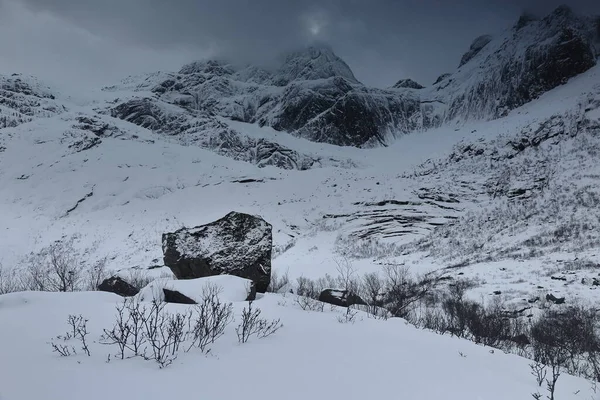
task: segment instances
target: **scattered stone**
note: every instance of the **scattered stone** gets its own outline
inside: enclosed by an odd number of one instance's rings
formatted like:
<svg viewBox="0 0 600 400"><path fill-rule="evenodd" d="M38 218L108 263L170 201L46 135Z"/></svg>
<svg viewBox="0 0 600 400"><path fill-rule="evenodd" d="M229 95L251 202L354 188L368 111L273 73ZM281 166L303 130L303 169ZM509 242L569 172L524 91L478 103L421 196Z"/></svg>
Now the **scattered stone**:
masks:
<svg viewBox="0 0 600 400"><path fill-rule="evenodd" d="M560 305L558 304L563 304L565 303L565 299L564 297L558 298L551 294L547 294L546 296L546 300L553 302L555 304Z"/></svg>
<svg viewBox="0 0 600 400"><path fill-rule="evenodd" d="M136 295L140 290L118 276L114 276L104 280L98 287L99 291L114 293L123 297L131 297Z"/></svg>
<svg viewBox="0 0 600 400"><path fill-rule="evenodd" d="M350 293L346 290L326 289L321 292L318 300L322 302L342 307L348 307L354 305L368 305L365 301L356 294Z"/></svg>

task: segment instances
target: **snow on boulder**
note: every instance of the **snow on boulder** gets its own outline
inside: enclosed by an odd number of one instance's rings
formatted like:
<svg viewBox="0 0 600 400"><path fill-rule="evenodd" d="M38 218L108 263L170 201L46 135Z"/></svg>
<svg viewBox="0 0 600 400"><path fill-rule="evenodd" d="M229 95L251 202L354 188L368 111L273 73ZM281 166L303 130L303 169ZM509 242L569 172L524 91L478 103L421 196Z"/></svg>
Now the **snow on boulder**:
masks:
<svg viewBox="0 0 600 400"><path fill-rule="evenodd" d="M205 295L208 295L212 288L217 288L220 302L241 302L255 299L256 295L255 286L251 280L230 275L220 275L216 276L184 280L158 279L152 282L142 289L136 297L141 301L152 301L167 302L183 304L189 304L200 303L203 299Z"/></svg>
<svg viewBox="0 0 600 400"><path fill-rule="evenodd" d="M260 217L236 212L231 212L221 219L208 224L192 228L183 228L175 232L163 234L162 243L164 258L164 264L169 267L178 279L191 279L217 275L233 275L252 280L255 284L258 292L264 293L269 285L271 272L272 234L272 226Z"/></svg>

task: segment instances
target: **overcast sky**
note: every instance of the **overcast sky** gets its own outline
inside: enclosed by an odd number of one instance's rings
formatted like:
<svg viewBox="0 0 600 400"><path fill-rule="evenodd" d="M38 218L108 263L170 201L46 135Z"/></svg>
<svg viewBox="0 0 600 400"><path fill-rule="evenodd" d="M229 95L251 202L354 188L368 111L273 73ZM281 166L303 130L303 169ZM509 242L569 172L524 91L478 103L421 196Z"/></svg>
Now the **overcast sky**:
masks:
<svg viewBox="0 0 600 400"><path fill-rule="evenodd" d="M69 83L82 87L113 83L128 75L159 70L177 70L183 64L192 60L218 56L231 58L237 61L270 64L282 52L304 46L314 41L326 42L350 65L358 79L369 85L385 87L402 78L412 78L424 84L430 84L440 73L455 70L461 56L475 37L485 33L497 33L512 26L524 10L543 15L563 2L581 13L600 14L600 0L325 0L14 0L0 0L0 73L20 72L37 75L53 84Z"/></svg>

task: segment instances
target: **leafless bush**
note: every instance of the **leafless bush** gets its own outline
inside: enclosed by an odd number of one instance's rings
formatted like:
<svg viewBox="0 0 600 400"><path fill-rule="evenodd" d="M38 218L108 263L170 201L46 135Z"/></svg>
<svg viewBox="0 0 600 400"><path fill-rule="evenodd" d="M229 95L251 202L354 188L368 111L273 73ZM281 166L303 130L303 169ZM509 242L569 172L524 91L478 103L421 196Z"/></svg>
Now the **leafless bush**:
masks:
<svg viewBox="0 0 600 400"><path fill-rule="evenodd" d="M10 293L21 291L23 289L16 270L9 271L3 268L2 264L0 264L0 295Z"/></svg>
<svg viewBox="0 0 600 400"><path fill-rule="evenodd" d="M302 310L308 311L312 311L323 312L324 310L325 303L310 297L302 296L295 296L294 303L298 305Z"/></svg>
<svg viewBox="0 0 600 400"><path fill-rule="evenodd" d="M107 258L105 257L94 263L87 273L85 286L86 290L91 291L96 291L102 282L106 279L110 277L110 275L107 270Z"/></svg>
<svg viewBox="0 0 600 400"><path fill-rule="evenodd" d="M196 347L206 354L211 349L207 347L224 334L226 328L233 320L232 303L222 303L219 297L220 289L217 285L208 285L204 288L202 301L187 312L183 313L168 313L164 310L165 304L154 300L148 306L144 305L136 299L126 299L116 306L117 313L114 326L110 329L105 329L100 342L107 345L116 345L118 349L118 357L124 360L128 355L133 357L138 356L148 360L155 360L162 369L173 362L182 348L187 352Z"/></svg>
<svg viewBox="0 0 600 400"><path fill-rule="evenodd" d="M416 280L411 277L408 267L400 265L386 265L384 268L384 294L383 305L396 317L406 318L410 312L413 305L427 296L434 287L436 280L430 277L424 277Z"/></svg>
<svg viewBox="0 0 600 400"><path fill-rule="evenodd" d="M126 299L121 303L117 304L116 309L117 311L115 325L109 330L104 328L104 333L101 337L101 344L117 345L119 352L119 357L124 360L126 350L130 350L134 356L141 356L145 354L142 349L146 340L143 331L143 321L145 318L146 310L137 300L131 299Z"/></svg>
<svg viewBox="0 0 600 400"><path fill-rule="evenodd" d="M148 313L144 315L142 322L145 337L152 353L149 358L157 362L161 369L169 365L176 359L177 355L175 349L179 347L180 341L182 337L182 333L178 331L172 331L169 326L171 318L168 314L164 312L165 303L159 302L153 299Z"/></svg>
<svg viewBox="0 0 600 400"><path fill-rule="evenodd" d="M226 327L233 321L233 307L231 303L221 303L219 298L220 288L214 285L207 285L204 290L202 300L199 304L194 307L193 327L191 329L191 343L188 350L195 346L199 347L202 352L209 352L208 345L213 343L224 334Z"/></svg>
<svg viewBox="0 0 600 400"><path fill-rule="evenodd" d="M303 297L308 297L313 299L317 299L322 291L325 287L319 283L320 282L303 277L299 277L297 280L296 294Z"/></svg>
<svg viewBox="0 0 600 400"><path fill-rule="evenodd" d="M279 319L268 321L265 319L260 318L261 313L261 309L252 309L252 301L250 301L248 307L242 310L242 318L241 322L236 329L239 343L246 343L251 336L255 335L259 338L265 338L275 333L283 326Z"/></svg>
<svg viewBox="0 0 600 400"><path fill-rule="evenodd" d="M38 253L29 255L28 266L23 277L24 281L23 283L27 290L70 292L80 290L82 281L84 265L79 258L78 254L73 245L73 238L66 241L58 241L49 246Z"/></svg>
<svg viewBox="0 0 600 400"><path fill-rule="evenodd" d="M547 367L543 364L541 362L537 361L530 364L531 374L534 376L539 387L541 387L545 380L547 375Z"/></svg>
<svg viewBox="0 0 600 400"><path fill-rule="evenodd" d="M357 272L353 265L348 258L345 257L341 259L335 259L336 267L337 273L338 271L337 284L338 288L342 289L352 294L358 294L360 291L360 282L357 278Z"/></svg>
<svg viewBox="0 0 600 400"><path fill-rule="evenodd" d="M340 315L338 317L338 322L343 323L354 323L356 319L358 312L350 307L347 307L344 312Z"/></svg>
<svg viewBox="0 0 600 400"><path fill-rule="evenodd" d="M380 276L376 271L372 273L368 273L363 276L362 283L362 289L361 294L363 295L363 299L370 305L379 307L383 306L383 299L384 283Z"/></svg>
<svg viewBox="0 0 600 400"><path fill-rule="evenodd" d="M534 360L545 364L556 369L559 375L562 368L571 374L582 375L591 379L598 379L598 354L600 350L600 338L597 333L598 316L595 310L590 310L580 306L572 306L565 310L546 310L538 320L533 323L530 333L532 343Z"/></svg>
<svg viewBox="0 0 600 400"><path fill-rule="evenodd" d="M139 290L143 289L155 279L146 271L141 269L130 269L127 276L125 280L134 287Z"/></svg>
<svg viewBox="0 0 600 400"><path fill-rule="evenodd" d="M63 335L58 335L55 339L65 343L74 339L80 342L81 349L87 356L91 356L91 353L89 349L87 338L89 334L87 327L88 320L80 315L69 315L67 321L70 329ZM50 344L54 352L56 352L62 356L69 356L77 354L77 352L74 346L58 343L53 340Z"/></svg>
<svg viewBox="0 0 600 400"><path fill-rule="evenodd" d="M280 276L276 271L272 271L269 285L266 292L275 293L279 293L283 289L287 287L290 283L289 276L287 272L283 275Z"/></svg>

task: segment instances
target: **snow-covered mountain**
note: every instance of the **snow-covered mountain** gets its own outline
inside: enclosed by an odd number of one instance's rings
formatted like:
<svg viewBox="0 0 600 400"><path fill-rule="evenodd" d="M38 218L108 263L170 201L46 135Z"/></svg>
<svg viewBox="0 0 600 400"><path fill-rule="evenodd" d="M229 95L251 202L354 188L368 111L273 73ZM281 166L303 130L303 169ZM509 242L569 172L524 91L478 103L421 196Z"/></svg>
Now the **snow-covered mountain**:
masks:
<svg viewBox="0 0 600 400"><path fill-rule="evenodd" d="M91 257L109 256L116 268L160 264L159 236L168 229L208 222L234 210L262 214L276 226L276 245L281 248L284 266L311 276L326 273L314 263L305 263L303 249L322 235L336 239L323 250L324 261L332 251L358 256L360 252L342 249L354 237L373 261L364 262L366 270L375 268L381 256L401 256L405 251L399 246L427 236L439 226L462 218L467 211L517 201L545 208L548 188L562 179L574 183L575 164L563 162L565 150L595 169L595 157L588 153L595 140L598 102L597 53L597 20L577 16L563 6L541 20L523 17L500 37L483 36L475 40L456 71L431 87L418 89L414 81L402 80L391 89L372 89L357 82L348 66L326 46L290 54L279 69L269 70L214 61L191 63L176 73L159 73L129 78L92 96L93 101L76 101L46 87L34 78L20 76L2 77L1 94L0 168L3 241L2 263L17 266L27 253L65 235L81 234ZM336 145L388 144L366 150ZM589 147L573 143L589 140ZM455 251L451 246L440 254Z"/></svg>
<svg viewBox="0 0 600 400"><path fill-rule="evenodd" d="M533 313L547 295L565 298L567 304L599 301L600 194L600 19L577 16L563 6L541 20L525 15L502 35L478 37L461 59L459 68L426 87L404 78L388 89L369 88L357 81L348 65L326 47L314 47L287 55L279 68L267 69L215 60L190 63L179 70L132 77L79 99L69 97L29 76L0 76L0 271L24 271L35 254L60 238L73 243L77 258L89 265L104 258L110 271L138 269L155 275L164 274L161 234L212 222L235 210L261 216L273 226L273 271L279 275L316 279L336 274L341 260L362 275L389 265L404 265L413 275L435 271L442 285L466 279L470 284L466 297L486 303L501 299L514 315ZM276 363L281 352L294 348L293 359L308 365L316 351L335 361L347 356L370 364L409 360L406 393L411 398L433 398L452 390L457 393L503 399L530 395L536 384L521 379L529 374L525 360L454 339L421 332L396 321L365 320L350 332L326 314L309 314L293 308L294 298L268 294L259 301L266 314L292 327L265 353ZM23 355L37 360L34 370L45 376L39 387L0 386L0 397L62 393L61 370L41 355L48 330L57 331L68 313L93 312L92 336L97 338L114 313L115 297L92 294L59 295L22 293L1 297L0 314L11 328L0 330L0 350L15 364ZM86 383L74 396L97 386L89 378L106 360L79 358L82 363L65 367ZM250 385L265 374L258 368L248 375L230 346L218 346L219 361L236 366ZM149 380L145 370L131 378L148 392L164 393L161 379ZM218 395L219 368L198 365L208 378L207 393ZM588 383L568 376L558 392L566 399ZM30 365L14 365L0 374L15 383ZM321 363L316 373L322 385L329 384L330 363ZM348 384L338 395L377 394ZM349 345L365 338L368 332L380 346L373 348ZM123 363L110 373L117 384L127 377ZM275 374L281 391L289 387L291 374ZM259 346L248 350L236 348L248 357L266 357ZM423 386L422 377L433 370L433 378L443 383ZM223 394L238 396L246 385L231 385ZM392 367L367 379L387 380ZM399 340L411 341L408 348L395 346ZM502 388L489 392L488 379ZM304 397L309 386L293 393ZM283 367L298 368L292 360ZM96 355L103 346L92 344Z"/></svg>
<svg viewBox="0 0 600 400"><path fill-rule="evenodd" d="M165 102L192 112L199 110L230 119L272 127L314 141L347 146L368 146L389 143L402 134L437 127L446 123L498 118L596 65L598 36L595 19L575 15L568 7L560 7L543 19L521 18L516 25L497 37L486 35L477 38L462 58L459 68L455 72L441 76L432 87L426 88L410 80L401 80L392 89L386 90L365 87L357 81L347 64L326 47L313 47L289 54L279 68L269 71L252 66L237 66L221 61L198 62L185 66L176 74L159 74L131 79L107 90L134 90L159 107ZM113 115L141 124L137 100L122 101ZM179 127L161 127L172 134L181 133Z"/></svg>

